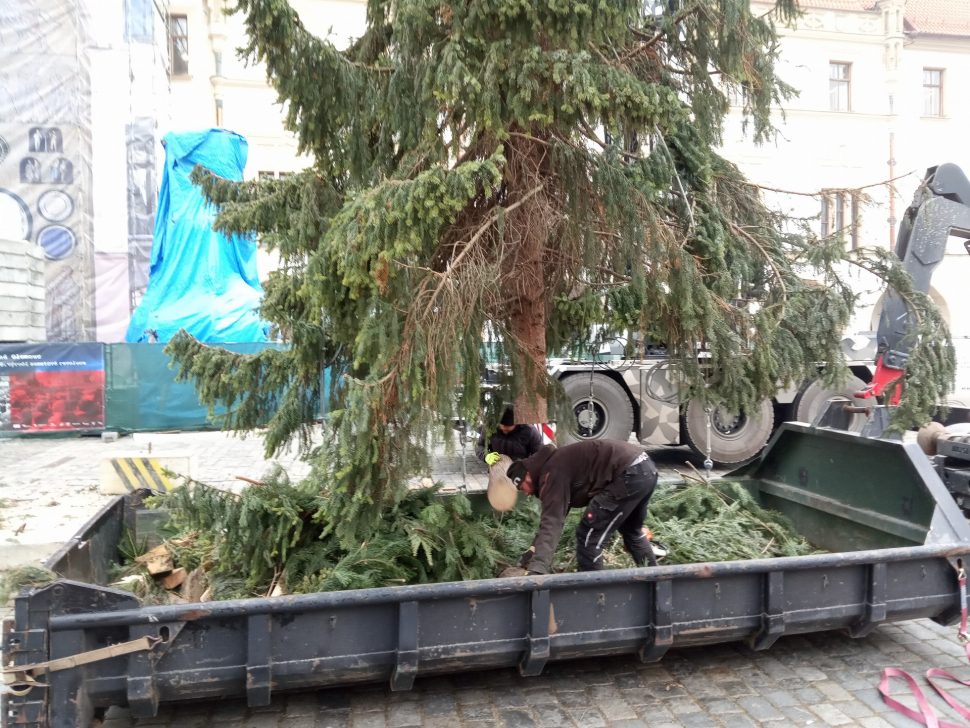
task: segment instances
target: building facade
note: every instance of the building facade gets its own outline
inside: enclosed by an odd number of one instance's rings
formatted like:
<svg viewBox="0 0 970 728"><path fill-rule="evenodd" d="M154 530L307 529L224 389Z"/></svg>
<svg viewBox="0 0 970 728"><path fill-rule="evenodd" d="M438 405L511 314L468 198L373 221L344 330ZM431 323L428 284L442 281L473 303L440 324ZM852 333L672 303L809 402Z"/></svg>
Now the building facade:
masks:
<svg viewBox="0 0 970 728"><path fill-rule="evenodd" d="M899 220L928 168L953 161L970 174L970 148L964 131L970 126L970 98L964 92L970 82L970 0L804 0L803 15L792 28L781 28L779 75L800 92L774 119L780 132L774 142L757 147L742 133L742 98L735 98L725 130L723 151L755 184L802 193L833 190L822 198L764 192L766 203L808 220L822 237L842 229L849 247L893 247ZM970 259L961 239L950 239L945 260L935 275L932 294L958 337L970 336L970 321L956 314L970 304L967 281ZM876 329L882 283L858 275L861 303L853 327L859 331ZM766 12L772 6L754 2L755 12ZM895 178L893 185L877 184Z"/></svg>

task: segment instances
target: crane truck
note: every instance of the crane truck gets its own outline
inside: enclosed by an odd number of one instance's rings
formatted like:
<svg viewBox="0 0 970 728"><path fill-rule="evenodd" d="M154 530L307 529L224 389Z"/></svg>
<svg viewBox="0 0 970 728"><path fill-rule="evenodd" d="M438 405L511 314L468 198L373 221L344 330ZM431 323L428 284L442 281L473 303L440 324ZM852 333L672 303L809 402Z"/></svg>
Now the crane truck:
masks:
<svg viewBox="0 0 970 728"><path fill-rule="evenodd" d="M763 400L753 412L733 413L722 407L707 409L698 401L681 402L675 385L668 376L668 361L662 350L639 360L597 361L549 360L549 373L560 380L573 405L576 430L565 439L628 439L632 432L643 445L685 445L722 466L740 463L755 457L769 441L777 424L789 420L812 423L822 404L835 399L851 403L858 391L881 396L888 384L902 375L909 352L905 329L906 305L894 291L884 294L878 332L860 332L843 339L843 347L851 377L836 387L826 387L817 379L806 382L799 387L779 390L773 398ZM901 223L895 252L913 278L917 290L929 293L932 274L942 261L950 236L970 238L970 182L958 165L946 164L930 168ZM950 400L951 420L967 421L970 414L970 386L960 380L967 373L959 370L956 397ZM856 413L846 424L847 429L860 431L866 418Z"/></svg>

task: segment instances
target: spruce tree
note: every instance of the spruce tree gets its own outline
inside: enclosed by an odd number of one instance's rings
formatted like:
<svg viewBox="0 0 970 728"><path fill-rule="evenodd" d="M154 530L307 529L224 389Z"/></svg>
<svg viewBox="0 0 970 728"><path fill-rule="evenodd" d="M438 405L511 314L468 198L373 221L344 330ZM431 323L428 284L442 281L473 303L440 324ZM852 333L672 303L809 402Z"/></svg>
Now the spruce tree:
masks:
<svg viewBox="0 0 970 728"><path fill-rule="evenodd" d="M545 373L545 357L626 332L665 343L683 396L739 410L823 370L832 379L844 374L841 339L855 300L843 274L847 259L891 280L913 306L918 342L901 410L910 421L925 418L952 381L953 356L944 322L889 256L847 251L841 235L819 240L765 206L757 189L717 152L730 93L743 94L746 128L757 143L773 139L772 113L796 92L776 75L779 25L797 20L797 0L779 0L770 13L754 15L747 0L368 0L366 33L344 51L309 32L286 0L237 0L250 37L242 56L264 63L301 151L313 155L313 167L286 179L234 183L197 168L194 178L219 211L216 227L227 234L255 234L281 256L282 268L270 277L261 311L291 346L246 357L203 345L182 332L168 346L184 377L196 381L203 402L235 407L223 424L240 431L264 425L270 454L296 438L306 450L319 397L329 397L333 407L312 476L329 495L322 522L346 544L368 537L383 510L400 501L407 479L428 465L428 442L458 416L474 422L480 410L483 350L506 366L496 401L514 401L519 422L547 422L562 399ZM334 372L332 392L321 392L322 368Z"/></svg>

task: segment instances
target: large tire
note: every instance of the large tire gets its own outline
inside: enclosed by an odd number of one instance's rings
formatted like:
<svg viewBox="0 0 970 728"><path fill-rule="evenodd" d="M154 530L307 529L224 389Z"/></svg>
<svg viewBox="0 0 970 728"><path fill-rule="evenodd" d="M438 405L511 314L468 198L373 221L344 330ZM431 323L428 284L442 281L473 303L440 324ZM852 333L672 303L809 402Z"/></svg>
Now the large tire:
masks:
<svg viewBox="0 0 970 728"><path fill-rule="evenodd" d="M795 421L811 424L814 420L824 402L835 399L851 403L855 403L854 393L865 389L867 385L860 379L851 375L847 380L834 387L826 387L817 379L808 381L803 385L792 404L792 413ZM854 432L861 432L867 418L860 414L854 414L849 421L848 430Z"/></svg>
<svg viewBox="0 0 970 728"><path fill-rule="evenodd" d="M576 374L563 379L563 387L572 404L577 419L571 423L572 427L563 430L561 438L563 445L584 440L611 439L627 441L633 430L633 405L624 387L606 375L592 374L593 413L589 414L590 374Z"/></svg>
<svg viewBox="0 0 970 728"><path fill-rule="evenodd" d="M715 408L710 415L711 423L710 433L711 459L719 466L735 465L747 461L759 454L770 438L774 427L774 408L771 400L765 398L752 416L745 413L735 415L722 408ZM703 406L695 399L688 404L682 419L682 427L686 443L702 457L706 457L707 443L707 414Z"/></svg>

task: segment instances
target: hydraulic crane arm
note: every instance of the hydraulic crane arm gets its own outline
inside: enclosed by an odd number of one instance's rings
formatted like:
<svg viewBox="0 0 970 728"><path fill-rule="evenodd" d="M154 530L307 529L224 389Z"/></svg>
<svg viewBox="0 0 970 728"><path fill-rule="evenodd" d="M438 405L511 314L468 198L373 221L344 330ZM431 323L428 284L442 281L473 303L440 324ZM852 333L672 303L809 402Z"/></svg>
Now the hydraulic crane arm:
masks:
<svg viewBox="0 0 970 728"><path fill-rule="evenodd" d="M942 261L950 234L968 239L965 245L970 253L970 181L957 165L948 163L928 169L924 185L918 189L911 204L905 212L897 238L896 253L913 279L915 289L928 294L933 273ZM878 328L876 370L869 387L855 396L863 398L888 394L891 404L898 404L900 379L905 372L913 342L913 332L909 320L910 312L904 299L891 287L886 294Z"/></svg>

